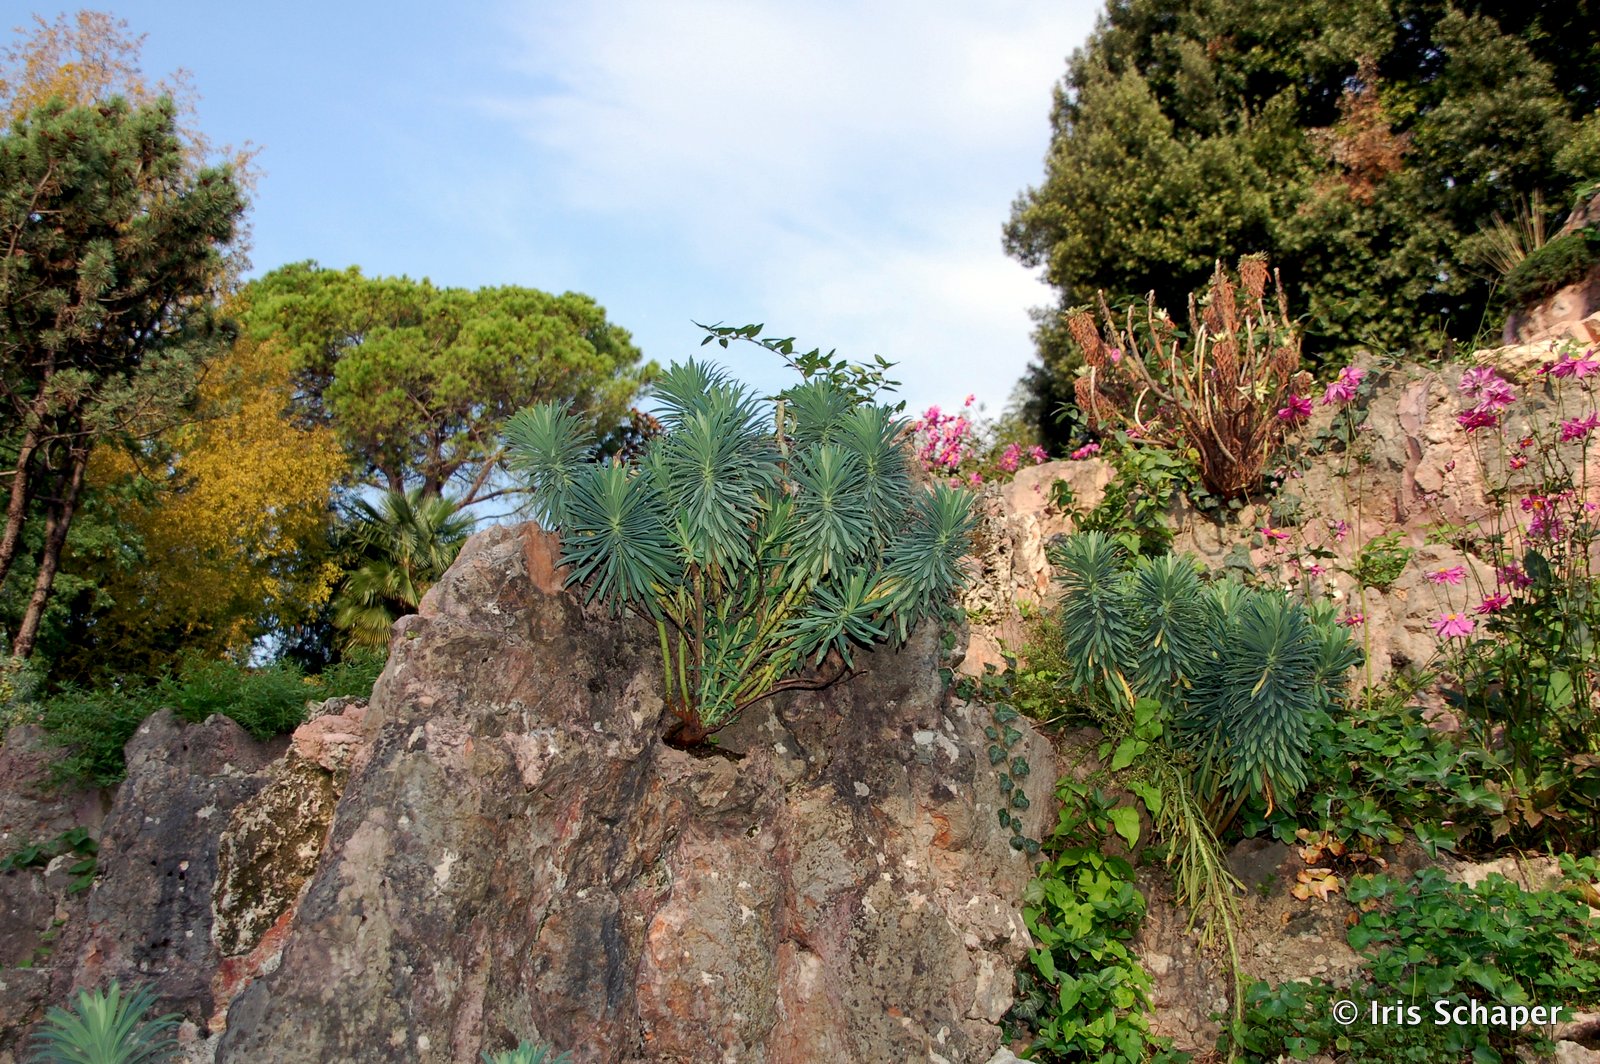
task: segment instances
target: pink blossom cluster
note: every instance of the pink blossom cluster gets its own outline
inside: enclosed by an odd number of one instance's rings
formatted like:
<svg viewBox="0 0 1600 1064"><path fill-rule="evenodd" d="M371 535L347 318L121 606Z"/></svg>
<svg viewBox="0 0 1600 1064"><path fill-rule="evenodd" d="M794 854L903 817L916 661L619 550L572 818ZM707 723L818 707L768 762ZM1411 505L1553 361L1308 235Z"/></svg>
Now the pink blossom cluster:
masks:
<svg viewBox="0 0 1600 1064"><path fill-rule="evenodd" d="M1291 394L1287 400L1287 405L1277 411L1277 418L1291 425L1300 423L1308 419L1311 415L1313 407L1310 398ZM1355 395L1352 389L1351 396Z"/></svg>
<svg viewBox="0 0 1600 1064"><path fill-rule="evenodd" d="M1600 372L1600 360L1594 359L1595 349L1590 347L1580 356L1567 351L1555 362L1544 365L1538 372L1541 375L1547 374L1558 378L1571 378L1580 380Z"/></svg>
<svg viewBox="0 0 1600 1064"><path fill-rule="evenodd" d="M927 469L955 471L976 445L976 434L973 424L965 412L975 401L975 396L968 395L961 413L945 414L938 405L930 406L913 426L917 441L917 454Z"/></svg>
<svg viewBox="0 0 1600 1064"><path fill-rule="evenodd" d="M1365 376L1366 371L1352 366L1342 368L1337 379L1328 386L1321 401L1322 405L1345 404L1354 400L1357 394L1357 390ZM1291 408L1294 403L1291 398ZM1280 410L1280 417L1284 415Z"/></svg>
<svg viewBox="0 0 1600 1064"><path fill-rule="evenodd" d="M1457 388L1463 396L1477 401L1470 409L1458 415L1457 422L1469 431L1497 426L1500 412L1517 400L1515 388L1492 367L1478 366L1467 370L1462 376Z"/></svg>
<svg viewBox="0 0 1600 1064"><path fill-rule="evenodd" d="M1071 460L1081 461L1101 452L1101 445L1097 442L1090 442L1072 451L1069 456Z"/></svg>
<svg viewBox="0 0 1600 1064"><path fill-rule="evenodd" d="M1588 437L1596 428L1600 428L1600 413L1592 412L1585 418L1572 418L1562 421L1560 429L1559 438L1562 443L1571 442Z"/></svg>
<svg viewBox="0 0 1600 1064"><path fill-rule="evenodd" d="M999 461L999 467L1003 472L1014 473L1019 467L1024 456L1030 459L1033 465L1041 464L1047 460L1047 454L1041 446L1034 445L1025 449L1018 443L1013 442L1007 446Z"/></svg>

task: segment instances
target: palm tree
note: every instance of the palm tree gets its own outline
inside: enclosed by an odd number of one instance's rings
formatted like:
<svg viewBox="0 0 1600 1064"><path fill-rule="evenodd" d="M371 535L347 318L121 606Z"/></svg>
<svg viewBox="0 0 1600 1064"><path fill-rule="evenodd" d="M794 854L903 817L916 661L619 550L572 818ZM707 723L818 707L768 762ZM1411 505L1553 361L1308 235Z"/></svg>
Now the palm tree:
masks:
<svg viewBox="0 0 1600 1064"><path fill-rule="evenodd" d="M356 501L356 539L364 559L349 575L335 603L334 624L347 633L347 647L385 647L393 621L415 610L424 594L452 563L473 528L473 518L459 510L457 503L439 496L425 496L418 488L406 493L386 492L375 505L364 500Z"/></svg>

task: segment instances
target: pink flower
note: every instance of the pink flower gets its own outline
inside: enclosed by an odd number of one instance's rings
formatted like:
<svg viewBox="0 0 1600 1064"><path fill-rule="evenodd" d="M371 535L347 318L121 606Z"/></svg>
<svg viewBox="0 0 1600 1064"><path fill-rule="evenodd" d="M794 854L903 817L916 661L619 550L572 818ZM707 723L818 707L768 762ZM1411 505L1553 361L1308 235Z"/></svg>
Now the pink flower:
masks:
<svg viewBox="0 0 1600 1064"><path fill-rule="evenodd" d="M1336 403L1348 403L1356 397L1357 389L1365 375L1365 370L1347 366L1341 370L1338 379L1327 387L1321 405L1330 405Z"/></svg>
<svg viewBox="0 0 1600 1064"><path fill-rule="evenodd" d="M1340 618L1337 623L1352 628L1359 625L1364 624L1366 619L1364 613L1355 612L1346 615Z"/></svg>
<svg viewBox="0 0 1600 1064"><path fill-rule="evenodd" d="M1470 432L1479 428L1492 427L1498 424L1498 416L1490 410L1476 407L1457 416L1458 423Z"/></svg>
<svg viewBox="0 0 1600 1064"><path fill-rule="evenodd" d="M1082 460L1099 453L1101 449L1100 445L1096 442L1091 442L1071 452L1070 457L1073 460Z"/></svg>
<svg viewBox="0 0 1600 1064"><path fill-rule="evenodd" d="M983 483L983 478L977 471L970 474L969 480L971 487L980 487Z"/></svg>
<svg viewBox="0 0 1600 1064"><path fill-rule="evenodd" d="M1277 417L1284 422L1291 424L1296 424L1309 418L1313 409L1311 401L1308 397L1303 397L1291 394L1287 401L1287 405L1277 411Z"/></svg>
<svg viewBox="0 0 1600 1064"><path fill-rule="evenodd" d="M1469 635L1474 631L1475 623L1464 614L1453 612L1442 616L1431 623L1438 637L1445 638L1463 637Z"/></svg>
<svg viewBox="0 0 1600 1064"><path fill-rule="evenodd" d="M1573 418L1562 422L1560 432L1560 442L1566 443L1587 437L1593 430L1600 426L1600 415L1592 411L1589 416L1583 419Z"/></svg>
<svg viewBox="0 0 1600 1064"><path fill-rule="evenodd" d="M1475 409L1497 411L1513 404L1516 400L1515 390L1507 381L1496 378L1487 382L1482 386L1480 400Z"/></svg>
<svg viewBox="0 0 1600 1064"><path fill-rule="evenodd" d="M1034 464L1042 464L1048 460L1047 453L1043 447L1039 445L1034 445L1029 448L1028 453L1032 459Z"/></svg>
<svg viewBox="0 0 1600 1064"><path fill-rule="evenodd" d="M1348 535L1350 530L1348 524L1343 520L1339 520L1329 519L1328 523L1329 527L1333 534L1336 542L1342 543Z"/></svg>
<svg viewBox="0 0 1600 1064"><path fill-rule="evenodd" d="M1565 353L1560 360L1541 369L1540 373L1548 372L1552 376L1560 378L1572 377L1580 380L1600 371L1600 362L1591 357L1595 350L1591 348L1580 357Z"/></svg>
<svg viewBox="0 0 1600 1064"><path fill-rule="evenodd" d="M1458 388L1461 394L1469 398L1473 397L1490 381L1499 379L1498 371L1494 367L1480 366L1471 368L1464 372L1458 384Z"/></svg>
<svg viewBox="0 0 1600 1064"><path fill-rule="evenodd" d="M1509 465L1511 469L1516 470L1523 468L1527 465L1527 459L1519 455L1512 457L1509 461Z"/></svg>
<svg viewBox="0 0 1600 1064"><path fill-rule="evenodd" d="M1325 567L1318 563L1314 563L1304 566L1304 571L1308 577L1314 578L1319 577L1327 571Z"/></svg>
<svg viewBox="0 0 1600 1064"><path fill-rule="evenodd" d="M1427 579L1437 584L1460 585L1465 575L1466 571L1464 566L1458 565L1453 567L1436 570L1427 574Z"/></svg>
<svg viewBox="0 0 1600 1064"><path fill-rule="evenodd" d="M1507 585L1518 589L1530 587L1534 583L1516 563L1511 563L1496 569L1497 585Z"/></svg>
<svg viewBox="0 0 1600 1064"><path fill-rule="evenodd" d="M1267 539L1279 541L1287 540L1291 537L1289 533L1281 530L1274 529L1269 526L1263 526L1259 530Z"/></svg>
<svg viewBox="0 0 1600 1064"><path fill-rule="evenodd" d="M1007 447L999 461L999 468L1005 472L1016 472L1020 461L1021 447L1016 443L1011 443Z"/></svg>
<svg viewBox="0 0 1600 1064"><path fill-rule="evenodd" d="M1503 593L1498 593L1493 595L1486 596L1480 604L1474 608L1474 612L1481 615L1494 614L1510 602L1510 595Z"/></svg>
<svg viewBox="0 0 1600 1064"><path fill-rule="evenodd" d="M969 407L973 405L975 401L975 394L969 394L966 398L963 405L965 407Z"/></svg>

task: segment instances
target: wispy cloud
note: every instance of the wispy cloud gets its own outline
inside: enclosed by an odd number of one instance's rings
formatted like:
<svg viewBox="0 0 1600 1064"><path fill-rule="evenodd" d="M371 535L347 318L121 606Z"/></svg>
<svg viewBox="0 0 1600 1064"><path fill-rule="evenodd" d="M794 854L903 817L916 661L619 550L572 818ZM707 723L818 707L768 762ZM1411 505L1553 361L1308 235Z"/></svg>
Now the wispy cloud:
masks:
<svg viewBox="0 0 1600 1064"><path fill-rule="evenodd" d="M527 199L584 225L633 232L659 261L617 268L637 285L650 267L679 294L695 291L696 305L680 307L669 328L709 305L741 310L856 355L879 352L899 361L914 406L971 392L998 408L1031 355L1027 309L1048 296L1030 274L1001 254L998 232L1014 195L1042 175L1050 88L1093 23L1099 3L785 3L774 0L693 0L668 5L646 0L504 10L504 62L517 77L514 87L478 101L478 108L533 151ZM648 349L655 322L628 320Z"/></svg>

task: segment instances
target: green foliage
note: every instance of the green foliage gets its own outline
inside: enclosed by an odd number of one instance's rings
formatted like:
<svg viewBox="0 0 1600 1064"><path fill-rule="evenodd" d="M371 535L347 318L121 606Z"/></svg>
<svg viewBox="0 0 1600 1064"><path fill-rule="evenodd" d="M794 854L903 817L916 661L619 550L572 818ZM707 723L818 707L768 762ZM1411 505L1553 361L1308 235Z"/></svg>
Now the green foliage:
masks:
<svg viewBox="0 0 1600 1064"><path fill-rule="evenodd" d="M1500 1028L1437 1022L1434 1000L1459 1005L1471 1000L1500 1005L1587 1007L1600 1000L1600 920L1584 900L1600 871L1594 858L1561 857L1563 883L1553 890L1526 891L1497 873L1473 887L1448 880L1438 868L1425 869L1403 882L1385 875L1354 877L1348 895L1364 912L1348 933L1348 944L1367 960L1354 987L1336 988L1320 982L1252 985L1232 1049L1249 1061L1308 1060L1320 1054L1337 1054L1339 1060L1372 1062L1457 1060L1496 1061L1524 1049L1545 1054L1551 1047L1541 1028L1530 1026L1514 1033ZM1356 1021L1340 1024L1332 1015L1335 1001L1355 1002ZM1418 1009L1414 1019L1395 1012L1408 1004ZM1391 1010L1383 1022L1372 1022L1383 1008Z"/></svg>
<svg viewBox="0 0 1600 1064"><path fill-rule="evenodd" d="M1361 586L1385 592L1400 576L1409 562L1414 552L1412 548L1399 546L1401 532L1393 531L1372 538L1361 547L1352 574Z"/></svg>
<svg viewBox="0 0 1600 1064"><path fill-rule="evenodd" d="M244 204L229 167L192 169L175 128L171 99L135 108L114 97L93 107L70 107L59 98L44 103L0 135L0 241L9 251L0 261L0 386L6 411L0 446L9 459L7 520L0 541L0 584L11 577L27 523L44 526L32 591L11 645L15 654L27 658L34 647L82 489L90 455L97 445L151 435L181 418L204 363L228 334L217 328L209 297L221 271L220 249L231 241Z"/></svg>
<svg viewBox="0 0 1600 1064"><path fill-rule="evenodd" d="M481 1054L482 1064L571 1064L572 1058L570 1052L564 1051L552 1057L553 1048L543 1043L523 1042L514 1049L491 1054L487 1050Z"/></svg>
<svg viewBox="0 0 1600 1064"><path fill-rule="evenodd" d="M716 368L692 361L673 365L656 384L665 433L650 441L635 465L583 463L589 442L577 418L550 403L513 416L506 429L511 462L535 485L538 518L562 533L562 558L571 582L616 613L629 608L658 626L668 707L683 723L678 739L693 743L733 720L746 706L780 689L820 687L843 676L853 665L852 648L885 639L902 643L915 623L931 615L962 579L958 560L967 552L974 521L971 494L941 486L926 492L912 490L900 437L906 427L891 407L871 404L818 371L767 406Z"/></svg>
<svg viewBox="0 0 1600 1064"><path fill-rule="evenodd" d="M1314 611L1278 592L1248 588L1229 580L1201 585L1192 563L1166 558L1140 558L1127 570L1127 553L1098 531L1067 536L1052 553L1064 594L1060 610L1063 644L1074 686L1115 707L1130 708L1147 698L1167 710L1175 727L1200 751L1200 787L1220 826L1232 818L1218 803L1232 798L1235 810L1248 796L1289 797L1305 787L1310 736L1320 714L1339 702L1344 674L1357 658L1347 636L1325 611Z"/></svg>
<svg viewBox="0 0 1600 1064"><path fill-rule="evenodd" d="M1555 238L1528 253L1504 278L1503 295L1512 306L1525 306L1552 294L1560 288L1582 281L1591 269L1600 264L1600 226L1591 226Z"/></svg>
<svg viewBox="0 0 1600 1064"><path fill-rule="evenodd" d="M52 741L67 751L51 768L58 783L109 787L122 779L125 771L123 748L144 720L159 709L170 708L180 720L198 723L215 714L226 715L259 740L290 731L304 721L306 702L338 696L368 695L382 659L375 654L355 655L343 668L331 670L327 677L306 678L297 667L285 661L259 668L242 667L230 661L192 657L183 661L175 673L167 672L152 680L94 689L69 686L40 703L36 712Z"/></svg>
<svg viewBox="0 0 1600 1064"><path fill-rule="evenodd" d="M1485 317L1494 282L1471 267L1464 248L1496 212L1506 217L1536 189L1564 189L1571 183L1557 157L1581 118L1595 109L1596 50L1586 3L1456 5L1429 0L1399 8L1388 0L1265 6L1246 0L1129 0L1111 5L1087 43L1073 55L1054 97L1044 180L1018 196L1004 234L1006 251L1027 265L1041 268L1059 300L1037 314L1040 366L1026 384L1046 413L1068 398L1080 361L1065 324L1066 313L1106 292L1114 307L1154 294L1157 305L1176 307L1223 261L1251 252L1267 253L1308 309L1306 354L1325 363L1365 350L1435 348L1441 332L1470 337ZM1039 428L1054 451L1068 441L1048 419Z"/></svg>
<svg viewBox="0 0 1600 1064"><path fill-rule="evenodd" d="M1350 880L1349 900L1369 910L1348 933L1350 946L1365 957L1373 982L1411 997L1442 998L1469 993L1507 1004L1559 1004L1577 1008L1600 1000L1600 921L1580 893L1563 890L1527 891L1497 873L1471 887L1447 879L1439 868L1426 868L1404 883L1384 874ZM1582 874L1591 884L1596 874L1596 859L1565 857L1562 865L1569 876Z"/></svg>
<svg viewBox="0 0 1600 1064"><path fill-rule="evenodd" d="M1124 433L1118 432L1105 453L1116 472L1101 501L1091 510L1075 515L1077 530L1103 532L1133 554L1154 555L1165 553L1173 542L1168 512L1175 497L1191 491L1197 483L1194 462L1184 453L1131 441ZM1072 500L1056 493L1056 504L1067 510L1073 510ZM1057 481L1057 485L1065 488L1065 481Z"/></svg>
<svg viewBox="0 0 1600 1064"><path fill-rule="evenodd" d="M142 1019L155 1001L155 993L148 985L124 996L117 981L113 980L105 991L80 990L70 1011L54 1006L48 1012L41 1030L35 1037L35 1053L28 1059L39 1064L153 1064L175 1058L179 1049L171 1033L177 1028L180 1018L175 1013L150 1020Z"/></svg>
<svg viewBox="0 0 1600 1064"><path fill-rule="evenodd" d="M424 496L419 488L405 493L386 492L375 505L359 498L355 503L354 541L362 559L349 575L334 602L334 625L345 632L351 647L381 648L387 645L390 627L401 616L414 612L428 588L442 576L472 531L474 521L449 499Z"/></svg>
<svg viewBox="0 0 1600 1064"><path fill-rule="evenodd" d="M508 490L493 479L500 458L499 427L514 411L543 400L573 405L591 432L608 434L622 423L637 392L655 372L653 364L639 366L640 353L626 330L612 324L592 298L572 292L557 296L526 288L443 289L407 278L367 278L355 267L340 272L305 262L277 269L247 286L245 328L260 340L279 339L291 347L299 390L298 413L311 420L330 424L352 463L369 484L399 494L412 487L433 498L452 485L465 506Z"/></svg>
<svg viewBox="0 0 1600 1064"><path fill-rule="evenodd" d="M1131 808L1117 806L1103 792L1064 780L1057 791L1063 802L1058 824L1045 846L1049 855L1039 866L1024 895L1023 917L1034 944L1017 976L1017 1000L1006 1019L1031 1033L1027 1059L1066 1061L1137 1062L1175 1059L1167 1043L1150 1035L1147 1019L1151 982L1129 946L1145 914L1145 902L1136 885L1133 867L1126 859L1104 853L1113 831L1130 845L1137 837L1138 817Z"/></svg>
<svg viewBox="0 0 1600 1064"><path fill-rule="evenodd" d="M1224 1035L1223 1045L1242 1061L1275 1064L1284 1060L1307 1061L1332 1052L1342 1064L1435 1064L1440 1061L1463 1060L1468 1046L1460 1028L1434 1026L1431 1010L1417 1026L1395 1022L1373 1024L1368 1021L1374 1007L1391 1009L1397 1004L1393 995L1364 981L1350 987L1334 987L1324 982L1290 982L1272 986L1258 980L1246 991L1242 1020L1233 1039ZM1333 1018L1334 1002L1354 1001L1361 1019L1352 1024L1341 1024Z"/></svg>
<svg viewBox="0 0 1600 1064"><path fill-rule="evenodd" d="M87 889L92 884L97 868L98 843L83 826L66 830L48 841L27 844L0 861L0 873L34 867L45 867L56 857L68 853L76 854L79 859L67 867L66 872L73 877L68 893L77 893Z"/></svg>

